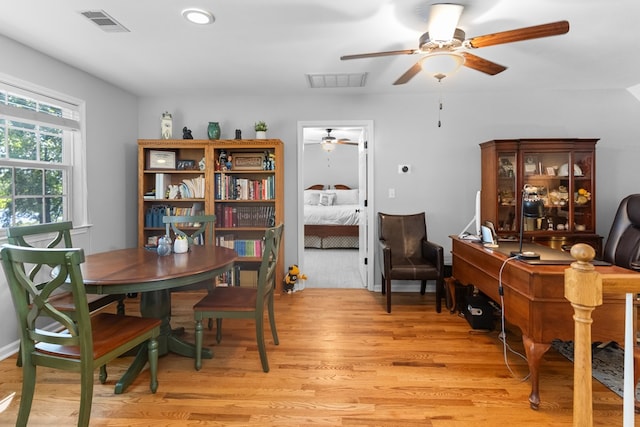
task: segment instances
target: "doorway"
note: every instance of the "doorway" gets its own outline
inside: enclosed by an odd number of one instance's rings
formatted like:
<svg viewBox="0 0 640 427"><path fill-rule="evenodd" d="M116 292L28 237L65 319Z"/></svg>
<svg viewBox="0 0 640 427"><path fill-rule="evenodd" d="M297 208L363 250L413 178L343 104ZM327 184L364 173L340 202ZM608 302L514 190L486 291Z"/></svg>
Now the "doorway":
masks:
<svg viewBox="0 0 640 427"><path fill-rule="evenodd" d="M322 248L313 253L319 257L313 260L314 266L320 259L323 264L322 275L340 276L340 264L326 261L331 251L337 252L341 262L351 259L348 263L350 270L354 262L359 279L356 287L363 287L373 291L374 284L373 207L373 122L369 120L325 120L323 121L298 121L298 264L302 272L308 275L305 269L305 261L311 266L305 258L305 221L304 210L305 190L311 182L322 185L325 190L332 191L332 187L342 184L340 176L346 176L336 167L341 166L339 150L351 150L350 158L355 159L348 179L352 182L349 187L357 190L357 241L355 245L356 249L340 252L340 248L334 249L324 252ZM329 135L339 141L331 152L321 149L322 138ZM314 178L307 177L306 170L316 170ZM327 172L323 175L317 175L319 167L324 167ZM317 159L309 160L310 151L317 153ZM351 277L348 283L345 287L353 287Z"/></svg>

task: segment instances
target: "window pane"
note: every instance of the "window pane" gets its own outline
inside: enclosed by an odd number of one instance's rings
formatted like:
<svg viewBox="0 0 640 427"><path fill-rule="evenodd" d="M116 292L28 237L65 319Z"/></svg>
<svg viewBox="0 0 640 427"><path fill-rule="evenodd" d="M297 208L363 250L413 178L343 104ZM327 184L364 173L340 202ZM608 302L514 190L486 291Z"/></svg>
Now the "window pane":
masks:
<svg viewBox="0 0 640 427"><path fill-rule="evenodd" d="M8 131L9 141L9 158L29 160L37 160L37 145L35 133L31 131L25 131L12 128Z"/></svg>
<svg viewBox="0 0 640 427"><path fill-rule="evenodd" d="M45 222L60 222L64 220L64 214L63 210L64 202L63 197L54 197L52 198L46 198L45 201L46 205L45 214L46 215Z"/></svg>
<svg viewBox="0 0 640 427"><path fill-rule="evenodd" d="M12 188L12 168L0 168L0 226L4 228L10 226L11 226L12 208L12 197L13 193Z"/></svg>
<svg viewBox="0 0 640 427"><path fill-rule="evenodd" d="M63 115L63 111L61 108L54 106L42 103L41 104L40 102L39 111L50 114L55 116L62 117Z"/></svg>
<svg viewBox="0 0 640 427"><path fill-rule="evenodd" d="M41 151L40 160L50 162L58 163L62 163L63 157L62 158L63 149L63 145L62 132L60 132L60 136L49 135L45 134L41 134Z"/></svg>
<svg viewBox="0 0 640 427"><path fill-rule="evenodd" d="M17 196L28 195L43 195L43 169L21 168L15 168L15 192Z"/></svg>
<svg viewBox="0 0 640 427"><path fill-rule="evenodd" d="M36 111L36 102L32 100L29 100L23 97L19 97L14 95L8 94L8 104L17 107L24 108L30 110Z"/></svg>
<svg viewBox="0 0 640 427"><path fill-rule="evenodd" d="M21 198L15 200L16 211L15 214L15 225L30 225L42 223L41 219L42 207L42 197L36 198Z"/></svg>
<svg viewBox="0 0 640 427"><path fill-rule="evenodd" d="M59 170L45 170L45 195L63 195L63 171Z"/></svg>
<svg viewBox="0 0 640 427"><path fill-rule="evenodd" d="M7 152L5 142L5 137L6 123L4 119L0 118L0 158L6 158L7 156Z"/></svg>

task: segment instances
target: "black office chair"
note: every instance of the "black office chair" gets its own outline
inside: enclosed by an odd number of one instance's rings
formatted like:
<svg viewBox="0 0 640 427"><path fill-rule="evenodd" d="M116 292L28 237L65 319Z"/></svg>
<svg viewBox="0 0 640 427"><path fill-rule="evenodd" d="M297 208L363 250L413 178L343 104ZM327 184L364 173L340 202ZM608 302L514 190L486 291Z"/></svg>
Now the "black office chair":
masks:
<svg viewBox="0 0 640 427"><path fill-rule="evenodd" d="M626 197L621 201L611 227L605 246L603 254L603 260L624 268L640 272L640 194L633 194ZM640 348L634 345L634 385L637 385L640 380ZM640 403L634 395L636 412L640 412ZM635 330L637 335L637 319L634 319Z"/></svg>
<svg viewBox="0 0 640 427"><path fill-rule="evenodd" d="M626 197L621 201L616 214L604 248L603 257L604 260L618 266L629 269L640 271L640 194L633 194Z"/></svg>

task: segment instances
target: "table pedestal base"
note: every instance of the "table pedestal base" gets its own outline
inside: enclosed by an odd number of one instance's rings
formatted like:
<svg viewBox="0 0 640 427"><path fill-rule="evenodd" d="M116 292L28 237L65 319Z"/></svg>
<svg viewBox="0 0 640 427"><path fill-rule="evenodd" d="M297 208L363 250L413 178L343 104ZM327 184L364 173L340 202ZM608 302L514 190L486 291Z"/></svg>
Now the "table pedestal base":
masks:
<svg viewBox="0 0 640 427"><path fill-rule="evenodd" d="M195 344L189 343L182 340L172 331L170 323L171 309L171 294L169 290L157 290L159 291L142 292L140 299L140 311L143 317L152 317L162 319L160 334L157 339L158 343L158 356L163 356L169 353L175 353L186 357L195 358ZM115 387L115 394L122 394L137 376L144 367L148 361L148 348L146 343L138 347L136 356L130 366L117 383ZM213 356L211 349L202 348L202 358L211 359Z"/></svg>

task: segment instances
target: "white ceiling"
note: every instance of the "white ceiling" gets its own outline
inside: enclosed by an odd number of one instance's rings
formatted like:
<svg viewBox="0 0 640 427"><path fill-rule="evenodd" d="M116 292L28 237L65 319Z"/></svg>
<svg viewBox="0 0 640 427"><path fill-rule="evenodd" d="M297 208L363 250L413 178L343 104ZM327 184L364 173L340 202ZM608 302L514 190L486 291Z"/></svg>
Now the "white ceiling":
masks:
<svg viewBox="0 0 640 427"><path fill-rule="evenodd" d="M459 25L470 37L562 20L570 21L570 31L566 35L526 41L474 50L474 54L508 67L502 74L491 76L463 67L458 73L443 80L441 86L431 77L418 76L403 86L392 86L393 82L417 61L418 55L340 61L341 55L416 48L419 36L425 31L428 6L436 1L399 0L167 0L5 0L0 16L0 33L139 95L196 93L204 90L227 94L317 94L408 93L441 90L508 90L524 88L581 89L629 88L640 83L640 61L633 51L640 41L640 34L635 26L640 15L640 0L462 0L456 3L465 5ZM366 88L309 89L305 73L350 73L368 72ZM80 11L102 9L131 31L127 33L107 33L81 15ZM185 7L199 7L211 11L217 19L213 25L202 27L187 23L180 14Z"/></svg>

